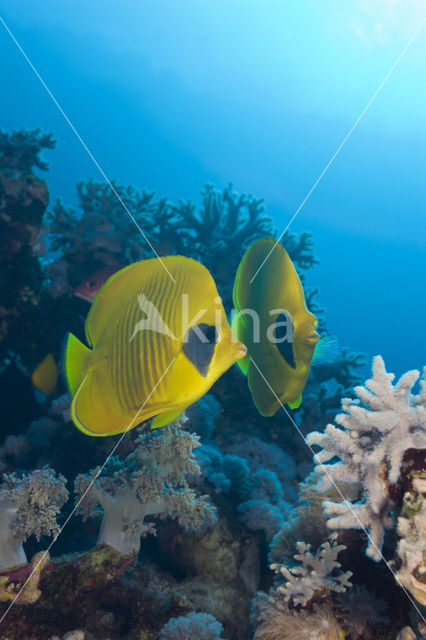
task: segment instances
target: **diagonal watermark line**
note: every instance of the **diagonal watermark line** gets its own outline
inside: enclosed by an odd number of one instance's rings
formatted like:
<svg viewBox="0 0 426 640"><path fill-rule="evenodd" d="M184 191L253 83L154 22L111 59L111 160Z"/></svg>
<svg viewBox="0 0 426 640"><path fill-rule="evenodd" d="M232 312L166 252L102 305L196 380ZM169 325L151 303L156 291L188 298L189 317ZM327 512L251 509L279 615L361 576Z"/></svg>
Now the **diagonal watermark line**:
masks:
<svg viewBox="0 0 426 640"><path fill-rule="evenodd" d="M426 17L418 26L384 78L354 123L340 144L313 185L295 212L287 225L251 279L249 284L251 284L284 236L295 219L334 161L337 156L352 134L378 95L405 54L420 32L426 21Z"/></svg>
<svg viewBox="0 0 426 640"><path fill-rule="evenodd" d="M422 614L417 604L409 592L398 580L395 573L389 563L384 557L382 553L355 512L352 508L329 473L325 465L318 461L318 464L321 468L351 512L357 522L366 535L370 543L377 551L383 561L392 574L395 580L397 585L401 587L416 610L420 618L426 623L426 619ZM250 355L250 360L253 364L289 419L311 452L316 461L316 455L312 447L307 441L300 429L275 392L258 366Z"/></svg>
<svg viewBox="0 0 426 640"><path fill-rule="evenodd" d="M52 547L73 515L104 468L115 452L125 436L135 423L141 412L146 405L150 398L157 388L176 359L174 356L170 363L145 400L126 429L122 434L86 489L74 506L71 512L67 517L61 528L47 548L43 553L40 559L35 566L6 610L0 620L0 625L4 620L13 606L14 606L19 597L32 577L37 571L40 565L44 560ZM87 379L88 374L85 375L81 387Z"/></svg>
<svg viewBox="0 0 426 640"><path fill-rule="evenodd" d="M75 135L116 197L150 248L159 260L163 267L175 284L177 282L168 269L156 250L136 220L112 183L105 173L80 135L40 74L2 17L0 15L0 21L25 59L48 94Z"/></svg>

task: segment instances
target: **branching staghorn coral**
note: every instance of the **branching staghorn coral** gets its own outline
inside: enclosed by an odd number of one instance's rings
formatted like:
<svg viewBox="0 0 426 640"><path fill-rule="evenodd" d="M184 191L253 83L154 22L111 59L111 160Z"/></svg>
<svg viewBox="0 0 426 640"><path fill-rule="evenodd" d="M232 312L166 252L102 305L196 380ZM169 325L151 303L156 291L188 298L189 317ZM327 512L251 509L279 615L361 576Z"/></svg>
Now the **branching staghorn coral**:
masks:
<svg viewBox="0 0 426 640"><path fill-rule="evenodd" d="M235 192L231 184L221 190L209 184L202 189L200 207L193 202L180 200L176 205L165 198L156 199L153 192L123 186L113 181L114 189L160 255L181 254L201 261L213 274L226 304L231 302L232 281L243 253L250 243L264 236L274 236L276 232L272 220L266 213L263 199L257 199L252 196ZM49 237L52 249L61 251L62 257L49 266L49 273L69 280L69 287L75 287L93 271L102 267L127 263L152 256L152 251L108 184L91 180L77 184L78 210L65 206L59 199L45 218L45 232ZM314 258L312 236L306 231L299 236L287 234L283 241L293 261L301 272L311 267L318 261ZM70 269L66 269L62 262L67 262ZM63 290L67 290L66 283L62 282Z"/></svg>
<svg viewBox="0 0 426 640"><path fill-rule="evenodd" d="M46 467L27 474L12 473L3 475L3 481L0 488L0 569L8 568L28 561L21 544L33 533L39 541L42 535L56 536L59 531L57 516L68 498L68 492L65 487L66 479L61 475L56 475L52 469Z"/></svg>
<svg viewBox="0 0 426 640"><path fill-rule="evenodd" d="M365 387L359 386L354 389L359 399L345 398L342 402L343 413L336 417L337 426L329 424L324 433L312 432L307 437L308 444L322 446L322 451L314 456L318 464L315 469L321 478L318 490L327 490L334 483L361 483L363 490L363 499L358 501L324 502L324 513L328 519L328 527L335 529L344 528L362 528L369 532L369 542L366 554L378 562L381 558L381 551L385 529L391 527L393 523L390 511L393 505L387 487L397 483L401 472L401 464L406 451L412 449L426 449L426 394L424 378L420 392L417 396L412 394L412 389L420 374L416 371L409 371L401 377L397 384L393 385L394 375L386 372L383 359L377 355L373 362L373 378L367 381ZM339 462L330 462L337 457Z"/></svg>
<svg viewBox="0 0 426 640"><path fill-rule="evenodd" d="M43 134L40 129L30 130L23 129L14 131L10 133L0 130L0 170L5 168L12 169L16 169L23 172L30 173L34 167L43 170L48 170L48 164L38 156L43 149L51 149L55 148L56 144L52 134Z"/></svg>
<svg viewBox="0 0 426 640"><path fill-rule="evenodd" d="M140 538L155 532L155 524L146 521L146 517L155 516L176 518L181 527L188 532L202 532L206 527L214 525L216 520L215 509L207 501L207 496L198 496L188 485L187 476L200 474L200 469L193 453L194 448L200 445L198 437L183 430L179 426L182 421L178 420L172 425L161 430L139 436L135 441L136 449L121 462L117 457L111 457L99 475L99 467L86 474L80 474L75 481L76 499L83 498L77 509L84 518L101 514L103 518L97 544L108 544L124 554L137 552L140 547Z"/></svg>
<svg viewBox="0 0 426 640"><path fill-rule="evenodd" d="M272 564L271 569L284 578L286 582L277 588L277 593L288 603L305 606L309 603L315 595L325 596L331 591L340 593L345 591L347 587L352 586L348 579L352 576L352 572L335 572L342 566L337 560L338 554L347 546L327 542L323 543L314 556L310 550L311 546L299 540L296 544L298 552L293 558L301 563L298 567L278 564Z"/></svg>

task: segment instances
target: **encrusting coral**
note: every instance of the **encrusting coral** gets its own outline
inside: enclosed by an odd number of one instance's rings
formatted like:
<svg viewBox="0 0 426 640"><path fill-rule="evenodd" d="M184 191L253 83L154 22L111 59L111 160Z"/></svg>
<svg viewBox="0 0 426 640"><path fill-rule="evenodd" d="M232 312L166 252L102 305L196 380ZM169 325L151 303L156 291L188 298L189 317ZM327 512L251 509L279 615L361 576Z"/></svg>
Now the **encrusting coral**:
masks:
<svg viewBox="0 0 426 640"><path fill-rule="evenodd" d="M304 606L317 594L324 595L331 591L340 593L345 591L347 587L352 586L349 579L352 575L352 571L336 572L342 566L337 560L338 554L347 547L327 542L323 543L314 556L310 550L310 545L298 540L296 544L298 552L293 558L301 563L296 566L289 566L278 564L272 564L271 569L285 579L285 583L277 587L277 591L285 602Z"/></svg>
<svg viewBox="0 0 426 640"><path fill-rule="evenodd" d="M39 541L42 535L55 536L59 531L57 516L68 498L68 492L65 487L65 478L61 475L56 476L52 469L46 467L27 474L12 473L3 475L3 481L0 487L0 570L28 562L22 544L33 533Z"/></svg>
<svg viewBox="0 0 426 640"><path fill-rule="evenodd" d="M421 390L418 395L412 395L412 389L420 375L418 371L409 371L401 377L397 384L393 385L394 375L386 372L383 359L377 355L373 362L373 377L363 386L354 387L359 399L344 399L342 403L343 413L336 417L337 426L329 424L324 433L312 432L307 437L308 445L319 445L323 449L315 455L316 471L321 479L318 490L327 490L336 482L361 484L363 489L363 499L356 502L344 501L340 502L324 501L323 506L329 528L357 528L366 530L370 536L366 554L378 562L381 558L381 552L385 529L393 525L391 511L394 505L389 487L396 484L400 478L402 462L407 451L426 449L426 386L423 378ZM331 461L338 457L338 462Z"/></svg>
<svg viewBox="0 0 426 640"><path fill-rule="evenodd" d="M199 496L188 485L187 476L200 474L200 469L192 450L199 445L198 437L181 429L182 418L158 432L139 435L135 442L135 450L122 461L117 457L110 458L104 467L91 470L88 474L79 474L74 482L77 499L77 511L85 518L102 513L102 523L97 544L107 543L125 555L139 551L141 537L155 532L155 524L145 521L148 516L155 516L176 518L179 524L185 531L200 533L217 521L214 507L208 503L207 496ZM96 509L97 505L101 506L102 512Z"/></svg>

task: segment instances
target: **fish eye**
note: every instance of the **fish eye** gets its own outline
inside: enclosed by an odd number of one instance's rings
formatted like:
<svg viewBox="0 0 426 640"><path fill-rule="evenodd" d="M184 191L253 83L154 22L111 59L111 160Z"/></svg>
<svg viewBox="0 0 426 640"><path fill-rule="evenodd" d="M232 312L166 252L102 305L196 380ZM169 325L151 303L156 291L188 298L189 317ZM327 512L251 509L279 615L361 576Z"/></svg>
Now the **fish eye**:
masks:
<svg viewBox="0 0 426 640"><path fill-rule="evenodd" d="M88 284L89 287L91 288L95 286L95 282L94 281L90 281Z"/></svg>
<svg viewBox="0 0 426 640"><path fill-rule="evenodd" d="M190 328L184 338L183 350L186 356L203 377L207 377L208 369L214 354L215 345L218 339L218 333L215 326L201 323Z"/></svg>

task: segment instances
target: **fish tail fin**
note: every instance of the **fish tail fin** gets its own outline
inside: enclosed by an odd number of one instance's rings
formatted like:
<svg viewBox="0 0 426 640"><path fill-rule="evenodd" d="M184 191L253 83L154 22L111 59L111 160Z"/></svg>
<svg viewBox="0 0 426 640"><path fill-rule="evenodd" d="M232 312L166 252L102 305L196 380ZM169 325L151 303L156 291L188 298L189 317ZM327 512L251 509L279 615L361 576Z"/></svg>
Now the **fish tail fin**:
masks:
<svg viewBox="0 0 426 640"><path fill-rule="evenodd" d="M70 393L73 397L87 372L91 350L87 347L77 338L72 333L68 333L64 341L62 353L62 367L67 386Z"/></svg>

